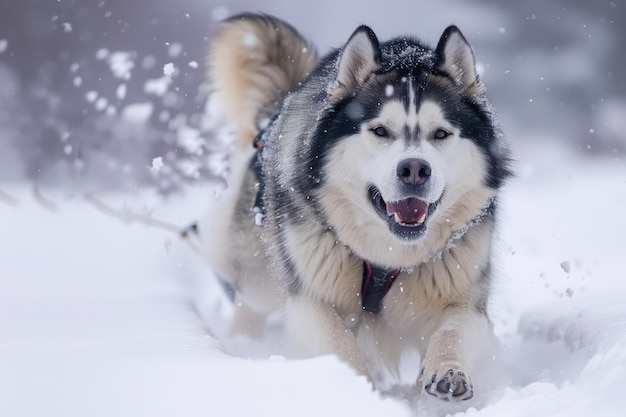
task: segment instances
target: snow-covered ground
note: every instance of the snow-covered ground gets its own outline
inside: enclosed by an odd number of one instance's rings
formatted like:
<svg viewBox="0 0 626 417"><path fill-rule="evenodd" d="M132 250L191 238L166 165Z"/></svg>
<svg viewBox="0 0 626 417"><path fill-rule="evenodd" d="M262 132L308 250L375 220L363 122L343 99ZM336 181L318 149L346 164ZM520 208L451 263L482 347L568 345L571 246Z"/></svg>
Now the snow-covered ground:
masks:
<svg viewBox="0 0 626 417"><path fill-rule="evenodd" d="M295 361L250 349L250 358L240 344L237 354L213 335L221 335L215 319L228 315L204 261L176 234L137 222L125 222L107 214L90 200L62 189L37 190L27 181L0 188L0 416L225 416L414 415L414 405L373 392L366 381L332 356ZM519 177L511 182L500 204L502 211L499 276L491 311L511 383L479 409L453 410L460 415L493 416L619 416L625 410L618 390L626 383L626 276L622 259L626 241L626 221L622 213L626 202L626 166L617 158L584 158L544 144L531 145L517 155ZM214 195L212 187L198 188L182 196L165 199L149 192L98 195L97 199L122 212L150 216L182 227L202 214ZM432 414L432 409L421 404L419 416Z"/></svg>
<svg viewBox="0 0 626 417"><path fill-rule="evenodd" d="M480 409L447 409L451 414L483 416L622 416L626 410L618 390L626 383L626 277L623 254L626 244L626 165L623 160L624 100L619 68L623 11L616 2L580 4L562 2L468 2L453 0L430 6L399 0L368 4L328 1L307 4L277 0L261 6L248 0L231 1L227 7L196 0L143 4L110 0L89 5L31 0L0 3L0 70L0 417L115 416L329 416L432 415L437 411L429 401L413 404L372 391L367 382L333 356L295 361L282 358L279 340L258 345L226 335L226 321L232 310L203 259L175 232L136 220L150 217L181 228L203 215L224 182L223 127L213 119L215 109L206 101L202 62L215 22L232 13L260 8L292 22L323 51L342 43L357 24L370 23L383 40L400 33L415 33L434 43L445 25L456 22L472 40L485 79L516 152L518 177L510 183L502 198L496 286L490 308L509 381L504 390L490 393ZM113 217L106 207L122 215Z"/></svg>

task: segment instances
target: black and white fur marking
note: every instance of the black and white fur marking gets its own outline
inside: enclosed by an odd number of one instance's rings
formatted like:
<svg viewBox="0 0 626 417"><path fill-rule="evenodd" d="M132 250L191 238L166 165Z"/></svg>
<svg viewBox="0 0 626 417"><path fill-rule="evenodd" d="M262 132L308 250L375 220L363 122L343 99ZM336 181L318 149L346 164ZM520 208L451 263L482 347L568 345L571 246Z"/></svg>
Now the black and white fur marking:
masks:
<svg viewBox="0 0 626 417"><path fill-rule="evenodd" d="M435 49L411 37L402 37L381 43L367 25L357 28L344 46L318 61L313 48L292 27L273 17L248 14L227 19L215 39L209 59L211 80L238 135L241 150L236 154L229 191L214 217L214 227L208 255L220 276L230 282L245 312L262 317L282 305L286 312L286 331L293 356L336 354L370 379L386 370L397 374L402 354L416 348L421 355L421 371L415 370L416 385L426 393L445 400L469 400L477 389L472 379L492 351L493 339L487 308L492 280L491 259L499 190L510 175L509 150L497 126L482 83L476 71L473 51L457 27L447 27ZM364 311L362 295L364 268L367 263L399 272L383 296L378 311ZM264 133L262 166L264 226L255 225L253 209L258 191L258 177L251 168L252 141L259 131L259 120L271 120ZM235 327L247 329L238 319Z"/></svg>

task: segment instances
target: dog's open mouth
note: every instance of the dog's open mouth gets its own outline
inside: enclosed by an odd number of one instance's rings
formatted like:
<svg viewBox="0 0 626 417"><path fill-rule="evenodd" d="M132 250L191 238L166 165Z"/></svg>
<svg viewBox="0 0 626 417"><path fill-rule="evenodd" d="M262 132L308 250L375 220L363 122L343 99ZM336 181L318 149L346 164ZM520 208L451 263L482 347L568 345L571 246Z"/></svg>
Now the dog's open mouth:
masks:
<svg viewBox="0 0 626 417"><path fill-rule="evenodd" d="M393 220L400 225L408 227L418 227L422 225L426 218L428 208L428 204L416 198L412 197L403 200L392 202L386 202L386 210L389 217L393 216Z"/></svg>
<svg viewBox="0 0 626 417"><path fill-rule="evenodd" d="M416 197L410 197L396 201L385 201L380 192L375 186L368 187L368 194L371 202L377 213L388 223L390 231L398 237L404 240L413 240L418 238L426 231L426 220L436 207L438 202L430 204Z"/></svg>

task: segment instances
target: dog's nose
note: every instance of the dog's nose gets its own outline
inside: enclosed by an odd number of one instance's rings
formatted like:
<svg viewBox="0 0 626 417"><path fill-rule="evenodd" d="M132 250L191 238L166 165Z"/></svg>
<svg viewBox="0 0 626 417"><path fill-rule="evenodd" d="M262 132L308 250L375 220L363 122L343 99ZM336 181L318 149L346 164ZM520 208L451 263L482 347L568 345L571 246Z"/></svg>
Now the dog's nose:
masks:
<svg viewBox="0 0 626 417"><path fill-rule="evenodd" d="M397 167L397 176L405 185L421 185L425 183L431 175L431 168L427 161L415 158L407 159L400 162Z"/></svg>

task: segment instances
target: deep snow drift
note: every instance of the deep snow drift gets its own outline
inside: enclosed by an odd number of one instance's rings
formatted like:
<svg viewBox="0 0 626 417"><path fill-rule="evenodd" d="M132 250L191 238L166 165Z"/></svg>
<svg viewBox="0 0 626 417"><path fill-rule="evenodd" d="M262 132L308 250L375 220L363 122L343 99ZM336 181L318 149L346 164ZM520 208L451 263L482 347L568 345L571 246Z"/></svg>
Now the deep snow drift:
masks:
<svg viewBox="0 0 626 417"><path fill-rule="evenodd" d="M292 362L266 351L250 348L248 359L245 344L216 340L224 334L219 324L229 311L203 260L176 234L137 222L125 222L106 214L90 200L59 189L34 192L31 184L23 183L1 189L0 211L0 416L270 415L274 416L313 415L412 415L416 406L372 392L366 381L332 356ZM491 310L510 382L503 393L495 393L482 409L453 409L454 413L485 416L566 416L619 415L623 407L617 388L626 383L626 289L622 253L626 245L626 223L621 209L626 205L626 167L617 159L583 159L560 148L548 149L544 146L518 156L520 177L512 182L500 204L504 215L501 227L499 277ZM123 213L163 220L182 227L202 214L215 193L210 187L191 190L185 196L166 199L144 191L131 195L99 195L98 200ZM431 404L419 402L420 416L434 413Z"/></svg>

